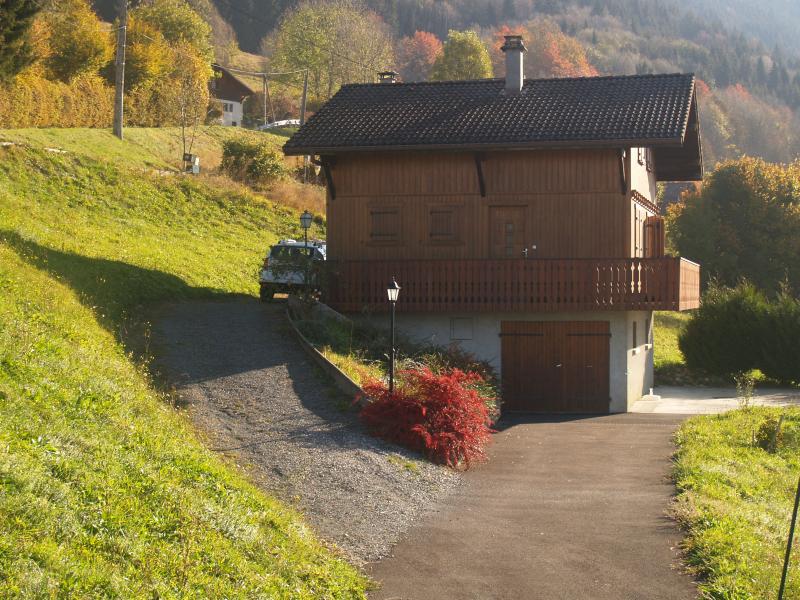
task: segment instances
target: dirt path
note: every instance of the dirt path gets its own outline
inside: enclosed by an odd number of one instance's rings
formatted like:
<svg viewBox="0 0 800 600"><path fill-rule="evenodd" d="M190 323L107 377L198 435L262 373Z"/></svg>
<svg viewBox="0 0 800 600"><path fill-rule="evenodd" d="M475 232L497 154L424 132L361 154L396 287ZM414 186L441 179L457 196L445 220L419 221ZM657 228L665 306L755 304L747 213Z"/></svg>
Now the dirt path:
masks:
<svg viewBox="0 0 800 600"><path fill-rule="evenodd" d="M264 489L299 507L324 538L335 543L356 561L373 561L385 555L414 519L459 483L459 477L447 469L429 464L367 435L357 421L349 400L335 392L298 346L284 320L282 304L262 305L254 301L245 300L222 302L190 302L162 307L154 317L152 342L158 368L176 385L193 421L208 435L210 446L235 458Z"/></svg>
<svg viewBox="0 0 800 600"><path fill-rule="evenodd" d="M467 473L457 495L444 499L437 514L421 519L392 551L394 555L368 567L368 573L384 587L370 597L388 600L466 599L485 600L559 600L687 600L697 595L691 579L680 571L677 548L682 535L666 513L674 488L668 479L672 446L671 435L683 418L666 415L623 414L599 417L552 420L521 420L502 423L490 451L491 461Z"/></svg>

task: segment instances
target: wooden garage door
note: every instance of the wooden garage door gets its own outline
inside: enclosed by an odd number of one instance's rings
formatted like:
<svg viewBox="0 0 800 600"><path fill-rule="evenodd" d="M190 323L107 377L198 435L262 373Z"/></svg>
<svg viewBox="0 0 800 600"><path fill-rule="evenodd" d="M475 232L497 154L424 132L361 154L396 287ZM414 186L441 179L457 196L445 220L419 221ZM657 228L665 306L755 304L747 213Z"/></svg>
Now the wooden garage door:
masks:
<svg viewBox="0 0 800 600"><path fill-rule="evenodd" d="M601 321L549 322L503 321L501 325L502 379L503 411L602 413L609 411L609 354L610 334L609 323Z"/></svg>

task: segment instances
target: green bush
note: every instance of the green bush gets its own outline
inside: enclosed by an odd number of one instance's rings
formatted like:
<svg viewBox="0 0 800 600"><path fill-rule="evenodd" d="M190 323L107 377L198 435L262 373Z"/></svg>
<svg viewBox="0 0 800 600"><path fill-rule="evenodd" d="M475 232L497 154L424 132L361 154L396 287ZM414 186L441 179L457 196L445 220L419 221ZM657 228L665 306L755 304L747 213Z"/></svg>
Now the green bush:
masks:
<svg viewBox="0 0 800 600"><path fill-rule="evenodd" d="M687 324L679 337L679 346L688 366L715 375L727 375L749 371L760 366L760 349L764 346L765 330L765 316L769 305L763 294L750 284L744 283L734 288L711 286L704 296L701 307Z"/></svg>
<svg viewBox="0 0 800 600"><path fill-rule="evenodd" d="M759 367L765 375L778 381L800 383L800 301L785 293L779 296L776 302L770 305L764 320L768 341L762 348Z"/></svg>
<svg viewBox="0 0 800 600"><path fill-rule="evenodd" d="M768 417L759 427L755 435L756 444L762 449L771 453L775 453L781 445L783 437L782 432L782 426L783 418Z"/></svg>
<svg viewBox="0 0 800 600"><path fill-rule="evenodd" d="M712 286L704 296L701 307L687 324L679 337L679 345L688 366L711 374L725 376L745 373L758 368L769 378L784 383L800 383L800 301L785 292L772 301L748 282L733 288Z"/></svg>
<svg viewBox="0 0 800 600"><path fill-rule="evenodd" d="M237 140L229 140L223 143L222 169L233 178L250 183L258 183L265 184L288 177L289 171L283 162L283 156L269 144Z"/></svg>

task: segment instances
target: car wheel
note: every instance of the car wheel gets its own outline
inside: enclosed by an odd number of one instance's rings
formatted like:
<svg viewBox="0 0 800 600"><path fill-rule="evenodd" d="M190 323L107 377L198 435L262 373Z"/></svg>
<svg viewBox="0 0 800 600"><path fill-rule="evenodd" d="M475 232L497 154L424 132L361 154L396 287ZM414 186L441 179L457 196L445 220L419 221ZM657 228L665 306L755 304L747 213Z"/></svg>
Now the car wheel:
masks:
<svg viewBox="0 0 800 600"><path fill-rule="evenodd" d="M273 286L269 285L262 284L260 288L260 301L265 303L272 302L274 295L275 291Z"/></svg>

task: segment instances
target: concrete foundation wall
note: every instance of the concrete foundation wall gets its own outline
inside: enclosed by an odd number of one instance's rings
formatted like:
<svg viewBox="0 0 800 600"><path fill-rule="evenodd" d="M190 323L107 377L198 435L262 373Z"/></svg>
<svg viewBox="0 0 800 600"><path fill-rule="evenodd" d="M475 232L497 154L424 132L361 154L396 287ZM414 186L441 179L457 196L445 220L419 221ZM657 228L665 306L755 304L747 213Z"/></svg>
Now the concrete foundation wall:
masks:
<svg viewBox="0 0 800 600"><path fill-rule="evenodd" d="M398 313L397 318L397 329L412 339L441 346L457 345L481 359L488 361L502 376L500 325L502 321L608 321L610 325L610 369L609 388L611 400L610 412L626 412L632 404L648 392L653 383L653 357L652 344L645 343L645 333L646 321L652 328L652 313L643 311L632 312L618 311L601 312L557 313L528 313L418 314ZM633 347L633 322L637 328L637 348ZM383 324L386 318L381 316L378 323Z"/></svg>

